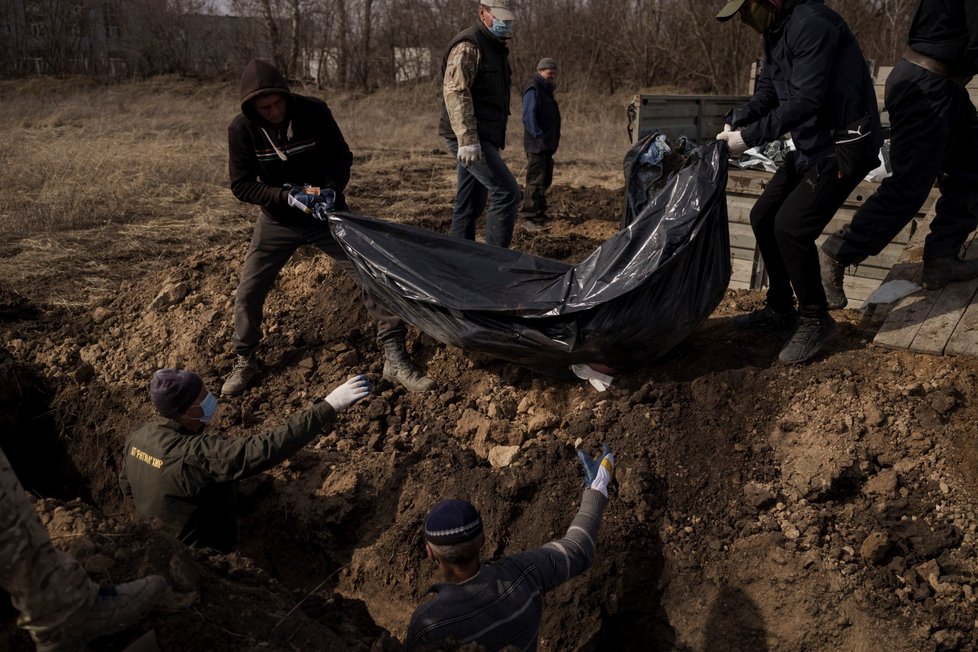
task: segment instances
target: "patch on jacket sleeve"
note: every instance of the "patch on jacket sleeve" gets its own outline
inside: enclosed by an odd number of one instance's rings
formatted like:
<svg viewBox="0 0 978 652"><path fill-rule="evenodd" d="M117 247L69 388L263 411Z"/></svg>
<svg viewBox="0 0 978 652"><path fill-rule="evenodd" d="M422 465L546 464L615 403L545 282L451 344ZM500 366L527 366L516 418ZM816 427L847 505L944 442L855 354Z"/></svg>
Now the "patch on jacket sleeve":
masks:
<svg viewBox="0 0 978 652"><path fill-rule="evenodd" d="M162 468L164 463L162 459L153 456L141 450L134 446L131 446L130 455L140 461L150 465L158 469Z"/></svg>

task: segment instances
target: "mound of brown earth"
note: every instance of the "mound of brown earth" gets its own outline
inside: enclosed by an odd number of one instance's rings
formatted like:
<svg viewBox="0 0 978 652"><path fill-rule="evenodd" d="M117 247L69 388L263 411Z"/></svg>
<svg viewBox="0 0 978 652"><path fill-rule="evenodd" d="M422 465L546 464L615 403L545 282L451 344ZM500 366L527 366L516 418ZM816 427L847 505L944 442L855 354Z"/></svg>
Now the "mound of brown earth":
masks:
<svg viewBox="0 0 978 652"><path fill-rule="evenodd" d="M28 452L16 455L26 483L44 496L81 497L85 501L38 500L38 509L58 544L77 556L97 581L121 581L153 571L167 574L173 587L142 629L153 629L162 650L398 650L411 612L435 578L421 546L420 527L428 507L444 496L468 497L480 508L487 526L486 556L493 557L540 545L564 532L578 504L582 488L574 444L594 449L607 440L620 462L592 570L548 595L540 645L542 651L686 649L693 650L978 649L978 515L978 456L974 436L978 407L978 362L967 358L927 357L872 348L852 312L839 312L840 334L813 363L789 368L776 364L780 341L734 331L728 317L761 304L757 293L732 292L693 336L654 367L617 379L601 394L583 383L554 380L496 360L476 358L412 332L410 348L439 386L433 394L414 396L380 379L381 354L353 283L322 255L303 249L284 271L267 304L260 384L223 405L214 426L231 437L275 425L354 373L366 372L375 383L374 394L342 415L335 428L288 462L241 485L241 550L228 557L187 551L147 524L137 523L118 493L116 477L123 439L150 413L146 388L151 372L164 364L191 367L216 388L230 368L231 301L251 215L243 208L230 229L195 225L195 237L145 245L137 262L102 261L120 271L109 290L86 296L75 278L53 273L26 279L12 272L0 295L0 331L7 350L0 359L0 403L5 409L3 444L32 441L45 450L43 466ZM518 234L513 247L561 260L578 261L617 229L620 194L599 188L555 188L553 229L543 235ZM427 162L354 183L360 211L446 231L451 187L420 202L412 194L429 183ZM0 629L0 648L29 649L8 611ZM138 629L105 642L96 649L119 650L140 633ZM105 233L105 258L119 244Z"/></svg>

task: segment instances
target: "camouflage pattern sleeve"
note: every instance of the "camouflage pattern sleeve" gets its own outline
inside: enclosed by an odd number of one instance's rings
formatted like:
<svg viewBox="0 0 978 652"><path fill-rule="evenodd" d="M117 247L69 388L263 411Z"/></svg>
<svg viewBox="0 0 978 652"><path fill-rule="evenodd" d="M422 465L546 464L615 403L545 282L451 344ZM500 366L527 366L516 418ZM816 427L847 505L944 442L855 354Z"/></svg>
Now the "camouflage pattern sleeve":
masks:
<svg viewBox="0 0 978 652"><path fill-rule="evenodd" d="M480 60L479 48L473 42L461 41L450 52L443 81L443 95L450 123L460 146L464 146L478 144L477 126L470 88L475 78Z"/></svg>
<svg viewBox="0 0 978 652"><path fill-rule="evenodd" d="M20 613L18 624L37 636L56 629L91 608L97 598L98 588L90 579L80 564L54 546L32 503L16 476L2 450L0 450L0 586L11 595L13 605Z"/></svg>

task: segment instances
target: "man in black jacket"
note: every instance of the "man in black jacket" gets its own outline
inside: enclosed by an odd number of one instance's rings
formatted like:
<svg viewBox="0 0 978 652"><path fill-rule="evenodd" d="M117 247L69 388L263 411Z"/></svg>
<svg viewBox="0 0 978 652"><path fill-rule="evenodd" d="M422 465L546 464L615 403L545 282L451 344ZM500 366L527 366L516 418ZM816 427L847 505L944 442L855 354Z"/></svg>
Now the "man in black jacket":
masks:
<svg viewBox="0 0 978 652"><path fill-rule="evenodd" d="M302 244L315 245L350 274L354 267L333 237L326 220L328 211L347 209L343 192L350 178L352 154L326 103L318 99L292 93L284 76L269 62L257 58L247 65L241 77L241 112L228 127L230 187L233 195L241 201L262 206L243 266L234 304L236 362L221 391L226 397L241 394L259 373L254 353L259 343L264 302L279 272ZM401 320L367 294L363 293L364 306L378 324L378 337L385 349L384 377L414 391L426 391L435 384L412 364L405 347L406 328Z"/></svg>
<svg viewBox="0 0 978 652"><path fill-rule="evenodd" d="M882 138L872 79L858 43L841 17L818 0L731 0L716 17L724 21L736 16L763 35L765 59L754 94L746 104L728 113L725 130L716 137L727 142L733 156L790 132L796 149L788 154L751 211L751 223L769 278L766 308L734 319L737 327L792 334L778 356L781 363L799 363L815 355L836 330L821 283L816 239L860 180L876 165Z"/></svg>
<svg viewBox="0 0 978 652"><path fill-rule="evenodd" d="M120 483L124 495L132 497L139 518L157 517L175 536L188 545L214 548L226 553L235 547L237 519L233 511L235 481L269 469L296 453L335 421L336 415L370 392L370 384L363 375L354 377L335 389L322 401L288 419L286 423L266 433L234 438L203 432L216 412L217 400L205 387L199 376L186 370L162 369L155 373L150 385L151 400L160 416L143 425L126 441Z"/></svg>
<svg viewBox="0 0 978 652"><path fill-rule="evenodd" d="M485 243L502 247L510 246L519 206L520 193L519 184L499 154L505 147L506 130L510 106L511 72L507 44L512 32L515 15L512 10L512 0L483 0L479 6L477 23L456 35L448 46L443 62L443 105L439 131L456 161L457 191L451 229L452 235L471 240L475 240L476 224L491 194L492 203L486 215Z"/></svg>
<svg viewBox="0 0 978 652"><path fill-rule="evenodd" d="M969 233L978 225L978 166L973 159L978 151L978 114L965 86L978 71L978 2L963 0L920 0L910 26L907 49L886 81L885 102L891 121L891 150L892 176L884 179L878 191L858 210L851 223L825 241L821 253L822 277L830 305L842 308L848 303L842 286L844 269L882 251L919 210L937 180L942 194L924 246L922 284L929 289L941 288L949 282L978 278L978 259L961 260L958 255Z"/></svg>
<svg viewBox="0 0 978 652"><path fill-rule="evenodd" d="M554 59L547 57L540 60L535 75L526 86L522 95L522 114L524 129L524 146L527 158L526 184L523 203L520 212L523 217L521 228L529 232L539 232L548 228L546 191L553 182L554 155L558 149L560 137L560 112L554 93L556 86L557 64Z"/></svg>

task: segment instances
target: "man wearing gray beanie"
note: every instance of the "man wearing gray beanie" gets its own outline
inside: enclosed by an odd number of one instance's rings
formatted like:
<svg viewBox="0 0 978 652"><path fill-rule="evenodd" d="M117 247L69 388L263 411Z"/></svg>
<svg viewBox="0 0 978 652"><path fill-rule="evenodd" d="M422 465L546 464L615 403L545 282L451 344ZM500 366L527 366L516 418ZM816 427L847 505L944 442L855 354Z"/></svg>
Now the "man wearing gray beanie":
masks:
<svg viewBox="0 0 978 652"><path fill-rule="evenodd" d="M286 423L265 433L236 438L202 432L217 412L217 398L206 389L201 378L192 372L167 368L156 371L150 383L151 400L159 416L140 427L126 442L120 482L123 493L133 499L137 515L144 520L155 516L186 545L214 548L227 553L235 547L237 520L233 512L234 481L257 474L274 466L296 453L335 421L336 414L370 393L370 382L362 375L351 378L328 394L323 401L289 418Z"/></svg>
<svg viewBox="0 0 978 652"><path fill-rule="evenodd" d="M522 230L532 233L549 229L546 192L553 180L554 156L559 146L561 118L555 95L557 72L557 63L553 58L545 57L539 61L535 75L525 87L522 96L522 116L524 127L524 147L527 158L526 184L520 214L522 220L520 226Z"/></svg>

